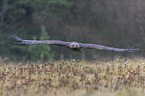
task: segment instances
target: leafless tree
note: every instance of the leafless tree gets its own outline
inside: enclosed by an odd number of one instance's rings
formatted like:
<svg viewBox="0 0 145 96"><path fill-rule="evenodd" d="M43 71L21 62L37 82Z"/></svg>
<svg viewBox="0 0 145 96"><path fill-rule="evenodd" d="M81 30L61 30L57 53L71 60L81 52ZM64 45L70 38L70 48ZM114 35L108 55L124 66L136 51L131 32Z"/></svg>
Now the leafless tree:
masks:
<svg viewBox="0 0 145 96"><path fill-rule="evenodd" d="M4 18L5 18L7 12L8 6L7 6L8 5L8 0L4 0L4 1L2 1L3 2L2 10L1 9L0 16L1 18L0 18L0 31L4 21ZM0 0L1 1L1 0Z"/></svg>

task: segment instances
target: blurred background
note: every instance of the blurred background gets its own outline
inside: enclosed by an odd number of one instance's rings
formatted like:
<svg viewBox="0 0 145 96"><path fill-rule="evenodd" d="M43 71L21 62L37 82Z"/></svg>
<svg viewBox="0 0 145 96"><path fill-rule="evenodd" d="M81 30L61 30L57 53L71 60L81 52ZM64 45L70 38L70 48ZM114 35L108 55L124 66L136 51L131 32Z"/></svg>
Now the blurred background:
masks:
<svg viewBox="0 0 145 96"><path fill-rule="evenodd" d="M29 61L45 60L45 61L49 60L72 59L80 59L93 60L101 58L110 58L132 56L145 56L145 22L145 0L86 0L0 0L0 57L1 59ZM130 45L136 44L135 48L141 49L141 51L133 53L124 53L126 52L121 53L109 51L90 49L83 49L82 53L72 51L66 48L58 46L52 45L16 45L11 43L12 39L8 34L12 32L15 33L19 37L23 39L45 40L48 39L56 40L73 41L85 43L94 43L103 45L108 46L120 48L126 48Z"/></svg>

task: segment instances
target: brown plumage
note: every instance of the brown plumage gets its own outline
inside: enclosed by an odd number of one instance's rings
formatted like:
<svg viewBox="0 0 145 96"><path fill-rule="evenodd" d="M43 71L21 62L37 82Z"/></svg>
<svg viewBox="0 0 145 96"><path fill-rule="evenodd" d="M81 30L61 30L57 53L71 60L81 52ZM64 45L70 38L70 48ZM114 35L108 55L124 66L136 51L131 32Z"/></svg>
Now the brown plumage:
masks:
<svg viewBox="0 0 145 96"><path fill-rule="evenodd" d="M131 47L129 47L125 49L117 48L109 47L101 45L93 44L87 44L75 42L68 42L57 40L45 40L41 41L37 40L24 40L18 37L13 33L9 34L9 35L17 40L18 41L12 43L21 44L42 44L40 43L47 44L51 44L55 45L64 46L72 50L76 51L80 51L81 48L97 49L108 50L117 51L118 52L122 52L126 51L129 52L133 52L137 50L140 50L138 49L134 49L132 48L136 45L134 45Z"/></svg>

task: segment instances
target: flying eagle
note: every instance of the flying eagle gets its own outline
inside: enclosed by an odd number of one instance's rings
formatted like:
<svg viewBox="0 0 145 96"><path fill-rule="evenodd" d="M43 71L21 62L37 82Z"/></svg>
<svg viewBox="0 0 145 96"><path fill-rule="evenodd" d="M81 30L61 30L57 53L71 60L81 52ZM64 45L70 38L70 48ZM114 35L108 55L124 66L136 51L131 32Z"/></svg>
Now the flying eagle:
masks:
<svg viewBox="0 0 145 96"><path fill-rule="evenodd" d="M45 40L41 41L37 40L24 40L18 37L13 33L9 34L9 35L17 40L18 41L12 43L21 44L41 44L41 43L45 44L49 44L61 46L64 46L70 49L75 51L79 51L80 53L80 49L83 48L95 49L110 50L120 52L126 52L124 51L129 52L133 52L137 50L140 50L138 49L134 49L132 48L136 45L134 44L131 48L129 45L129 47L125 49L117 48L109 47L101 45L93 44L89 44L74 42L68 42L57 40Z"/></svg>

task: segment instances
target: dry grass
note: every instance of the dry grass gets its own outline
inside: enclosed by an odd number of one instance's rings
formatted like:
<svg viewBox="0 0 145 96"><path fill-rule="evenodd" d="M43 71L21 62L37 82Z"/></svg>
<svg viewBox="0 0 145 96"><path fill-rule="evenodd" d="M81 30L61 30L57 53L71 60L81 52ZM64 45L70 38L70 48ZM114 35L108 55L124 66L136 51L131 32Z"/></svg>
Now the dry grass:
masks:
<svg viewBox="0 0 145 96"><path fill-rule="evenodd" d="M78 61L80 62L72 61L62 61L47 63L38 64L34 63L21 64L9 63L10 64L2 63L0 66L0 95L7 96L89 96L123 96L144 96L145 94L145 60L143 59L132 59L134 60L128 59L115 59L117 60L109 61L102 61L100 60L92 62Z"/></svg>

